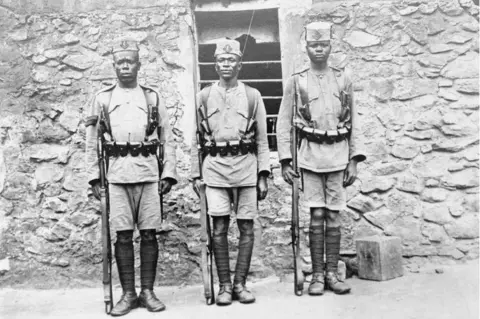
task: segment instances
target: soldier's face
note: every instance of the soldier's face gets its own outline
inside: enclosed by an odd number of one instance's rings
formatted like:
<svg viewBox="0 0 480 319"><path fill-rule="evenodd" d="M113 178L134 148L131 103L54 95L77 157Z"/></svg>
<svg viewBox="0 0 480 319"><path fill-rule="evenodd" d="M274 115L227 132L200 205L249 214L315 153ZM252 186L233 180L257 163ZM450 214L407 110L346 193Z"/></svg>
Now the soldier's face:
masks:
<svg viewBox="0 0 480 319"><path fill-rule="evenodd" d="M227 54L220 54L216 56L215 61L215 68L218 75L225 80L229 80L238 76L239 71L240 71L242 66L240 61L240 57L235 54L225 53Z"/></svg>
<svg viewBox="0 0 480 319"><path fill-rule="evenodd" d="M128 83L136 80L138 72L140 68L141 64L139 60L138 52L132 51L120 51L122 52L117 52L113 54L114 62L113 64L118 80L124 83Z"/></svg>
<svg viewBox="0 0 480 319"><path fill-rule="evenodd" d="M313 42L308 41L306 47L309 58L312 62L317 63L326 62L328 59L331 49L330 41L311 41Z"/></svg>

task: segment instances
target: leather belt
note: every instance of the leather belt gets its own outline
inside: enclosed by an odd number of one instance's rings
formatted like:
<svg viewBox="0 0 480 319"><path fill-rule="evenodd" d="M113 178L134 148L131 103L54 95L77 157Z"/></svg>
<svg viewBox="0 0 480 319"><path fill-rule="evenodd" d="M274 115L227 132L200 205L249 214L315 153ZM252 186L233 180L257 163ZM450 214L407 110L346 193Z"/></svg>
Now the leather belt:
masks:
<svg viewBox="0 0 480 319"><path fill-rule="evenodd" d="M141 154L145 157L156 154L159 144L157 140L153 142L143 143L144 142L136 143L132 143L128 142L124 143L110 142L105 143L105 151L107 156L112 157L124 157L129 154L135 158Z"/></svg>
<svg viewBox="0 0 480 319"><path fill-rule="evenodd" d="M299 130L299 134L300 138L305 138L309 141L321 144L324 143L328 144L332 144L336 142L340 142L346 139L348 139L350 132L346 127L341 128L336 130L321 130L315 129L311 127L305 126L300 126L296 125L297 129Z"/></svg>
<svg viewBox="0 0 480 319"><path fill-rule="evenodd" d="M208 154L212 156L216 156L217 154L221 156L229 156L227 155L235 156L240 154L245 155L249 153L257 153L257 144L253 141L247 141L239 140L237 141L217 142L211 141L213 142L207 142L203 145L202 150L204 154Z"/></svg>

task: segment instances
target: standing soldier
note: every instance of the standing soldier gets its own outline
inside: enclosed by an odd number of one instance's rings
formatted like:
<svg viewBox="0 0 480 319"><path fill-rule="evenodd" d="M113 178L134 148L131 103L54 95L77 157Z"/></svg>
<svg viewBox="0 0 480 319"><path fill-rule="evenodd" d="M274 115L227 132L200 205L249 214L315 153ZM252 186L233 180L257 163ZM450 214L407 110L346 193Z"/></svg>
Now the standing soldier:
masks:
<svg viewBox="0 0 480 319"><path fill-rule="evenodd" d="M206 195L208 206L208 214L213 218L213 249L220 285L220 289L215 302L219 305L230 305L233 299L245 303L255 302L255 297L245 286L254 244L253 220L257 215L257 200L266 198L267 191L267 178L270 172L269 155L266 126L266 112L260 93L256 90L237 80L238 74L242 66L241 59L242 55L239 42L234 40L225 39L218 42L215 53L215 69L219 76L219 81L203 89L197 96L197 118L199 123L200 149L204 158L202 170L200 175L197 145L196 139L192 144L191 160L193 185L196 191L200 191L201 175L206 186ZM233 289L230 274L228 241L227 237L232 206L235 212L240 233L238 258L236 265Z"/></svg>
<svg viewBox="0 0 480 319"><path fill-rule="evenodd" d="M313 277L308 290L310 295L322 295L325 287L338 294L348 293L351 287L338 279L337 270L340 248L340 220L339 211L346 206L346 187L355 181L357 174L357 163L366 159L360 148L358 116L353 101L353 87L350 76L342 69L328 66L327 62L331 49L331 24L323 22L308 24L305 29L306 49L310 62L310 68L294 74L287 82L278 117L277 131L278 151L284 180L292 185L293 179L299 177L291 166L292 152L298 152L292 146L291 133L292 127L297 130L299 138L298 161L303 180L304 197L310 210L310 224L309 237L313 271ZM324 266L324 242L326 255L326 276ZM298 111L294 114L294 105L298 105Z"/></svg>
<svg viewBox="0 0 480 319"><path fill-rule="evenodd" d="M137 84L137 74L141 65L139 58L139 50L136 42L127 40L119 43L112 50L114 67L117 78L117 83L98 92L95 97L86 121L87 131L86 150L88 179L95 197L100 198L100 174L97 155L98 131L104 136L104 147L108 161L108 173L107 173L111 229L116 232L115 255L119 276L123 291L122 297L111 312L112 317L124 315L137 306L144 307L153 312L164 310L165 306L155 295L153 291L158 257L158 244L155 231L161 224L159 192L166 194L177 181L174 140L164 102L156 91L151 88ZM135 289L134 254L132 239L135 223L140 232L141 291L138 297ZM164 163L157 162L157 149L164 145ZM159 173L161 163L164 171Z"/></svg>

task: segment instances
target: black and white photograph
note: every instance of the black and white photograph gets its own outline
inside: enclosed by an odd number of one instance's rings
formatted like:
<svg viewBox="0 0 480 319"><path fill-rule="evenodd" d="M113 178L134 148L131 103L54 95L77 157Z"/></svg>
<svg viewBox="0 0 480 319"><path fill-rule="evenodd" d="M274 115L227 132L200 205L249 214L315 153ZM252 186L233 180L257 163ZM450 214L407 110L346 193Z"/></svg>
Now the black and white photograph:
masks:
<svg viewBox="0 0 480 319"><path fill-rule="evenodd" d="M273 318L338 319L480 319L479 244L480 160L479 0L0 0L0 317L6 319L88 318L241 319Z"/></svg>

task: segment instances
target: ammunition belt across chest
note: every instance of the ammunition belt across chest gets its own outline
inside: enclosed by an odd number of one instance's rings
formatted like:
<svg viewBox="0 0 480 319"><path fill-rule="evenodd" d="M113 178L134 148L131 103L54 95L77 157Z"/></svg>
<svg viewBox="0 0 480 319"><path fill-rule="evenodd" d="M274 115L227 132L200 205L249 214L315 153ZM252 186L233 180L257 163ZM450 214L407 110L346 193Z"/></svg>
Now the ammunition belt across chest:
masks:
<svg viewBox="0 0 480 319"><path fill-rule="evenodd" d="M128 142L124 143L110 142L105 143L104 147L107 157L125 157L129 154L134 157L141 155L147 157L151 155L155 155L159 146L159 141L148 142L132 143Z"/></svg>
<svg viewBox="0 0 480 319"><path fill-rule="evenodd" d="M346 127L341 128L336 130L320 130L312 128L312 127L296 125L300 138L304 138L311 142L319 143L320 144L324 143L328 144L332 144L336 142L340 142L349 138L350 132Z"/></svg>
<svg viewBox="0 0 480 319"><path fill-rule="evenodd" d="M255 141L235 140L237 141L217 142L206 142L202 147L202 151L204 154L208 154L212 156L218 156L216 155L225 156L229 156L227 155L235 156L240 154L245 155L249 153L257 153L257 146Z"/></svg>

